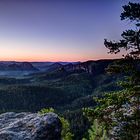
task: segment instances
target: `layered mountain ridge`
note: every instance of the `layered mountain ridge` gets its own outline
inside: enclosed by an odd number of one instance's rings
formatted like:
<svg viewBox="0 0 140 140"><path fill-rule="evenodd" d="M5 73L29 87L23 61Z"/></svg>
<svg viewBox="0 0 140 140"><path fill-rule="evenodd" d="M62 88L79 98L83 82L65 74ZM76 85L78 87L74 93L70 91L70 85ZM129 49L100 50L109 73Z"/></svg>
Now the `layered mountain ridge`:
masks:
<svg viewBox="0 0 140 140"><path fill-rule="evenodd" d="M7 71L20 71L18 70L25 71L34 71L39 70L33 66L30 62L0 62L0 71L4 71L2 70Z"/></svg>

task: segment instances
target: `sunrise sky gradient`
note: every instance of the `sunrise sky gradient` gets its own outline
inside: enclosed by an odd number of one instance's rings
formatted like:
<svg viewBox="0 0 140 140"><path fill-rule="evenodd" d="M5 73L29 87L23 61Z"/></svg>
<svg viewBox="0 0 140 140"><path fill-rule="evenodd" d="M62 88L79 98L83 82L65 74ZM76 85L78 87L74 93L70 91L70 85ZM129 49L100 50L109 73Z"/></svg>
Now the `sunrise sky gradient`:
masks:
<svg viewBox="0 0 140 140"><path fill-rule="evenodd" d="M105 38L116 40L120 38L120 33L124 30L131 24L120 20L120 14L122 10L122 5L127 4L129 0L17 0L1 0L0 3L0 60L3 61L62 61L81 61L102 59L111 58L115 56L107 54L108 50L104 47L103 43ZM120 53L114 57L119 58L121 55ZM137 2L140 0L134 0Z"/></svg>

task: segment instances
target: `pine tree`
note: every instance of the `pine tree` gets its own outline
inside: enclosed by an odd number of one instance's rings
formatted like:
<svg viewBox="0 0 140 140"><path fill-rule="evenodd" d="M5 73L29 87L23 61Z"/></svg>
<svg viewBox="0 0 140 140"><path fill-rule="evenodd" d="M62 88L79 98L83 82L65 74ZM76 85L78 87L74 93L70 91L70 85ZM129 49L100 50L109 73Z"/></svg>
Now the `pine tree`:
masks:
<svg viewBox="0 0 140 140"><path fill-rule="evenodd" d="M100 124L99 123L97 119L95 119L93 125L91 127L88 131L89 137L88 139L91 140L109 140L107 136L106 131L104 128L105 127Z"/></svg>
<svg viewBox="0 0 140 140"><path fill-rule="evenodd" d="M133 3L129 2L128 5L123 6L123 11L121 14L121 20L125 20L130 21L131 26L132 24L132 29L129 29L123 32L121 36L122 36L122 40L118 41L108 41L106 38L104 42L105 47L109 49L109 53L119 53L123 48L126 52L126 55L123 55L123 58L117 61L113 64L109 66L106 70L109 74L120 74L124 76L123 81L118 82L118 85L122 87L122 90L115 92L107 93L100 98L95 99L98 104L98 106L94 109L84 109L85 114L93 121L98 118L99 123L103 124L107 132L108 136L109 137L114 139L125 140L140 140L140 4L138 3Z"/></svg>

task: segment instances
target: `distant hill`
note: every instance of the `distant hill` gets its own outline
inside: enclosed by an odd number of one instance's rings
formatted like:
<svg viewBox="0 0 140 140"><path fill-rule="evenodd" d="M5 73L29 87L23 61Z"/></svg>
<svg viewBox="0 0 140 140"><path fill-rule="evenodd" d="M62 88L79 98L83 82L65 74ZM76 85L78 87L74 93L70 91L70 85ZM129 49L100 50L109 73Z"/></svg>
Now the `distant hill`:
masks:
<svg viewBox="0 0 140 140"><path fill-rule="evenodd" d="M56 67L56 70L60 65L66 66L64 65L73 64L78 64L81 62L30 62L33 66L42 71L45 71L51 68L52 67ZM58 65L59 65L59 66L55 66Z"/></svg>
<svg viewBox="0 0 140 140"><path fill-rule="evenodd" d="M7 61L0 61L0 71L38 71L39 73L42 72L50 72L57 71L61 69L62 69L69 72L74 71L81 71L81 70L91 74L97 75L95 74L103 73L106 67L114 61L115 60L99 60L95 61L93 60L89 60L91 61L79 62L25 62Z"/></svg>
<svg viewBox="0 0 140 140"><path fill-rule="evenodd" d="M42 71L47 70L45 69L54 63L55 62L30 62L33 66Z"/></svg>
<svg viewBox="0 0 140 140"><path fill-rule="evenodd" d="M53 71L60 69L64 66L63 65L57 62L49 66L46 70L50 72Z"/></svg>
<svg viewBox="0 0 140 140"><path fill-rule="evenodd" d="M116 60L99 60L95 61L91 60L90 61L74 63L69 63L65 65L63 65L59 63L55 63L49 66L49 71L54 70L52 71L62 69L64 71L70 72L75 71L79 71L79 72L83 71L89 73L89 74L93 74L95 75L100 74L105 72L105 68L110 64L114 62Z"/></svg>
<svg viewBox="0 0 140 140"><path fill-rule="evenodd" d="M0 71L37 71L38 69L34 67L31 63L27 62L0 62Z"/></svg>
<svg viewBox="0 0 140 140"><path fill-rule="evenodd" d="M106 59L108 60L96 60L98 61L94 60L96 61L92 60L83 62L31 62L32 65L38 69L45 72L50 72L57 71L61 69L68 71L71 71L82 70L86 72L94 74L101 73L104 71L105 67L106 67L115 60L110 60Z"/></svg>
<svg viewBox="0 0 140 140"><path fill-rule="evenodd" d="M116 83L120 80L123 80L123 75L110 75L106 73L106 68L116 60L97 60L99 61L89 60L91 61L73 63L65 62L4 62L0 62L0 69L7 70L23 70L23 71L7 71L3 77L2 73L6 71L4 71L0 71L0 112L13 111L19 112L22 111L32 112L36 112L43 108L48 108L53 107L55 110L64 115L65 118L68 119L71 124L71 128L73 132L78 139L74 138L75 140L79 140L86 130L82 128L88 125L87 124L86 120L82 114L82 108L89 107L93 107L97 105L93 100L93 97L100 96L107 92L120 90ZM15 75L11 77L11 73L15 72ZM30 70L36 70L33 72ZM24 71L25 70L29 71Z"/></svg>

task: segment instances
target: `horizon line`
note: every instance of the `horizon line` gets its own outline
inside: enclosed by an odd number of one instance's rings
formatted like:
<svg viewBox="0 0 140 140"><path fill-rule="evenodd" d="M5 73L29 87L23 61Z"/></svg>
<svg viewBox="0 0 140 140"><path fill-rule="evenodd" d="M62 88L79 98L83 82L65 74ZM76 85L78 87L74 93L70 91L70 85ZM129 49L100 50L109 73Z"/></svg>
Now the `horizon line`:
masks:
<svg viewBox="0 0 140 140"><path fill-rule="evenodd" d="M26 60L0 60L0 62L32 62L30 63L37 62L45 62L43 63L48 62L61 62L59 63L64 62L70 62L68 63L73 62L81 62L92 61L105 60L113 60L122 59L120 58L102 58L100 59L89 59L82 61L79 60L75 61L60 61L62 60L55 61L51 60L53 61L39 60L34 61Z"/></svg>

